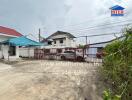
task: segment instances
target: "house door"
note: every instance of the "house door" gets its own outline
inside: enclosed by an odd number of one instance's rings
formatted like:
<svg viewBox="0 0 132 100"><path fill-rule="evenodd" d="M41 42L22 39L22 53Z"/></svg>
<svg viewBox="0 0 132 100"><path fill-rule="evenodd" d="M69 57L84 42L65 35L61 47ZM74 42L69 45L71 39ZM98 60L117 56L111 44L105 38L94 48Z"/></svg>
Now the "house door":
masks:
<svg viewBox="0 0 132 100"><path fill-rule="evenodd" d="M9 49L9 56L15 56L16 54L16 46L10 46Z"/></svg>

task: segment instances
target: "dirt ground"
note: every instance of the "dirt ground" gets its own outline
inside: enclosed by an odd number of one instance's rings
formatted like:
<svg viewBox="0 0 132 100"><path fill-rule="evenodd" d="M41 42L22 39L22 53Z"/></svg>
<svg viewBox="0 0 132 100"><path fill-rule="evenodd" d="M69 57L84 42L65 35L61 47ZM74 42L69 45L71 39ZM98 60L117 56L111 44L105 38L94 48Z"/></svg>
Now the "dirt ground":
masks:
<svg viewBox="0 0 132 100"><path fill-rule="evenodd" d="M97 89L98 89L96 85L97 77L97 68L100 66L97 64L71 62L55 61L49 61L43 60L41 61L23 61L16 64L10 65L8 65L0 63L0 100L103 100L98 96Z"/></svg>

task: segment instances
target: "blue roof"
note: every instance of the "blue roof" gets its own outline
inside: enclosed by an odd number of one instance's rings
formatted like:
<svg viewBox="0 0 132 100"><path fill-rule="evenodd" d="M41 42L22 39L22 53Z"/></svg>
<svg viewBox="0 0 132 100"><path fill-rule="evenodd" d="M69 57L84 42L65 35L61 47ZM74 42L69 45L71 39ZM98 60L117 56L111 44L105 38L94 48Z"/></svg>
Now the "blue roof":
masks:
<svg viewBox="0 0 132 100"><path fill-rule="evenodd" d="M109 9L114 10L121 10L126 9L118 5L117 5L112 7Z"/></svg>
<svg viewBox="0 0 132 100"><path fill-rule="evenodd" d="M40 46L44 45L44 44L34 41L30 39L25 36L20 36L22 37L12 38L7 40L1 43L6 44L8 44L14 46Z"/></svg>

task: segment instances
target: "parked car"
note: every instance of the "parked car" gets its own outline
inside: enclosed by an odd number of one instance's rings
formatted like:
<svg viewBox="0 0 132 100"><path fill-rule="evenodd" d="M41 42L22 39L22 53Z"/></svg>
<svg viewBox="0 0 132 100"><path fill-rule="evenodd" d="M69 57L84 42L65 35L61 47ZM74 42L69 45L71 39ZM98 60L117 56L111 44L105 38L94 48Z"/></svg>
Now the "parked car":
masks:
<svg viewBox="0 0 132 100"><path fill-rule="evenodd" d="M85 60L83 56L83 55L80 54L72 51L65 51L65 52L60 54L61 60L71 60L84 61Z"/></svg>

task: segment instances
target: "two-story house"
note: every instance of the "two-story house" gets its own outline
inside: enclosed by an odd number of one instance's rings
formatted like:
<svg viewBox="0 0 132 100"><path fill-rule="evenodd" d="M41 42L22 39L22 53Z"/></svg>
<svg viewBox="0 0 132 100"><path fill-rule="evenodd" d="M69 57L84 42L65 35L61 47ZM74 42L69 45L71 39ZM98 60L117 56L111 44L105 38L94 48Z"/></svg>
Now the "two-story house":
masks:
<svg viewBox="0 0 132 100"><path fill-rule="evenodd" d="M47 46L44 47L46 48L70 48L74 47L72 48L76 47L76 43L74 39L76 37L71 34L67 32L58 31L56 32L51 35L45 40L41 41L45 43L46 42L47 42Z"/></svg>
<svg viewBox="0 0 132 100"><path fill-rule="evenodd" d="M58 31L54 33L47 38L42 40L41 43L42 41L45 45L46 44L46 46L44 46L44 48L49 50L51 52L49 53L53 53L60 52L58 53L65 51L65 49L72 48L76 48L76 43L74 39L76 39L74 38L76 37L71 34L67 32Z"/></svg>

